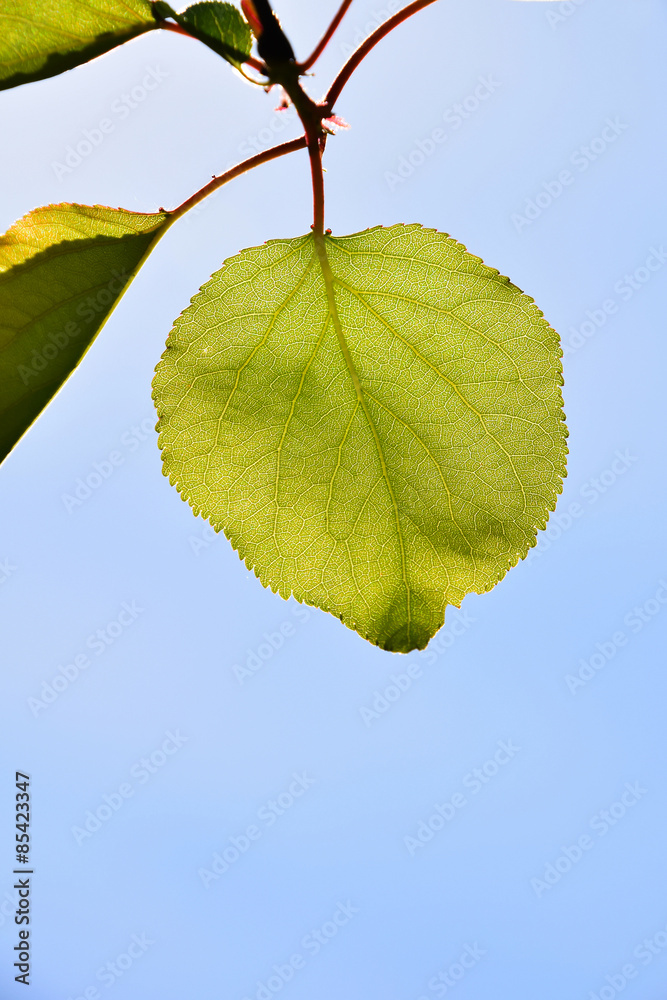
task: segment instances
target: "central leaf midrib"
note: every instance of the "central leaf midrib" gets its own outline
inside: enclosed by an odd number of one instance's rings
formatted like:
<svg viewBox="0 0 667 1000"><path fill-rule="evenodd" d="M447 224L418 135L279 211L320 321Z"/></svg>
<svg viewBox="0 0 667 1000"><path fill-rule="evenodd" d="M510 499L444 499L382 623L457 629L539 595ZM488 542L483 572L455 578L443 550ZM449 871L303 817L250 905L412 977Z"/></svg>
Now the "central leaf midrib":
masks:
<svg viewBox="0 0 667 1000"><path fill-rule="evenodd" d="M284 441L291 421L308 372L316 356L329 325L328 315L310 357L303 370L297 391L292 401L289 414L285 423L277 450L276 461L276 471L274 495L274 501L275 507L273 532L276 549L279 553L280 551L277 535L277 522L279 509L278 493L280 474L280 466ZM307 269L306 274L311 270L312 262Z"/></svg>
<svg viewBox="0 0 667 1000"><path fill-rule="evenodd" d="M326 242L324 238L320 240L314 237L314 254L317 258L321 269L326 291L329 312L346 365L353 382L358 402L361 406L372 434L383 474L394 512L401 559L401 573L406 595L407 633L408 642L410 642L412 621L411 612L411 591L407 576L407 564L405 544L398 505L390 478L379 435L373 419L366 402L363 389L347 343L338 312L335 296L334 283L338 280L332 272L326 249Z"/></svg>

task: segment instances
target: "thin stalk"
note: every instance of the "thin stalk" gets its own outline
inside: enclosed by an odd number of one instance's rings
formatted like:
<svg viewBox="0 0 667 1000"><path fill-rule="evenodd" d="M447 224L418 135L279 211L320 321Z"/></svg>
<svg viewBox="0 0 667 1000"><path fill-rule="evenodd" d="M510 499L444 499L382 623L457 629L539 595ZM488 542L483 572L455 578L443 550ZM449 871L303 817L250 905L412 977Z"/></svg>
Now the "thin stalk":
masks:
<svg viewBox="0 0 667 1000"><path fill-rule="evenodd" d="M275 77L291 100L303 126L310 160L313 194L313 229L316 234L322 234L324 230L324 184L322 162L322 155L326 137L322 127L323 107L315 102L303 89L299 80L300 70L294 63L279 68L279 76L272 66Z"/></svg>
<svg viewBox="0 0 667 1000"><path fill-rule="evenodd" d="M326 110L330 114L342 90L358 66L379 41L401 23L420 10L436 1L434 0L416 0L392 16L382 24L362 43L345 64L332 84L326 96L324 103Z"/></svg>
<svg viewBox="0 0 667 1000"><path fill-rule="evenodd" d="M170 217L169 224L170 225L220 187L257 166L270 161L281 156L306 147L307 143L305 135L286 142L259 153L241 162L219 176L213 177L211 181L194 194L175 209L169 212Z"/></svg>
<svg viewBox="0 0 667 1000"><path fill-rule="evenodd" d="M353 0L345 0L320 41L307 60L299 64L300 71L304 73L315 63L326 47L339 25Z"/></svg>
<svg viewBox="0 0 667 1000"><path fill-rule="evenodd" d="M313 230L316 236L323 236L324 230L324 183L322 163L322 156L323 148L319 137L314 137L312 141L308 141L308 151L310 160L313 192Z"/></svg>
<svg viewBox="0 0 667 1000"><path fill-rule="evenodd" d="M160 21L158 27L163 30L166 30L185 35L192 38L194 37L181 26L173 22L162 20L164 21Z"/></svg>

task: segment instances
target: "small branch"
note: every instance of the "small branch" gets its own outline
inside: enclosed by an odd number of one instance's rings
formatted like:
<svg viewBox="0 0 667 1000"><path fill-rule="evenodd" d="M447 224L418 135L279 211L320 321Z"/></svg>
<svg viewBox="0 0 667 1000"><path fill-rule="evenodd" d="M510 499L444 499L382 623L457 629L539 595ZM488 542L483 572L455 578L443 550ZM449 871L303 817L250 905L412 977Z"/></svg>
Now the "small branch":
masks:
<svg viewBox="0 0 667 1000"><path fill-rule="evenodd" d="M281 156L306 147L307 143L305 135L296 139L286 142L257 154L243 161L224 173L214 178L207 184L175 209L169 212L171 224L220 187L257 166L270 161Z"/></svg>
<svg viewBox="0 0 667 1000"><path fill-rule="evenodd" d="M399 11L378 27L359 47L350 57L339 73L330 88L325 99L324 104L329 114L333 111L333 107L345 85L359 65L377 43L401 23L420 10L436 1L434 0L415 0L406 7Z"/></svg>
<svg viewBox="0 0 667 1000"><path fill-rule="evenodd" d="M315 63L324 50L339 25L353 0L344 0L338 12L334 18L317 46L307 60L299 64L300 71L304 73Z"/></svg>

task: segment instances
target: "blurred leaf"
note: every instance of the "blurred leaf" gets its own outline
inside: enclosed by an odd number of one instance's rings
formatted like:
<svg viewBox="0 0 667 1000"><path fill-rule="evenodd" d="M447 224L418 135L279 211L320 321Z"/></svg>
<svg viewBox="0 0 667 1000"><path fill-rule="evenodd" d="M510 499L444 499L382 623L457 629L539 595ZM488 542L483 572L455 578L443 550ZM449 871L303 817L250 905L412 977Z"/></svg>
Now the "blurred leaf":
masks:
<svg viewBox="0 0 667 1000"><path fill-rule="evenodd" d="M0 239L0 462L8 453L80 361L141 264L170 221L168 213L143 214L117 209L64 204L36 209L14 224Z"/></svg>
<svg viewBox="0 0 667 1000"><path fill-rule="evenodd" d="M96 57L140 34L157 27L151 5L147 0L2 0L0 7L0 90L53 76Z"/></svg>
<svg viewBox="0 0 667 1000"><path fill-rule="evenodd" d="M192 507L227 535L243 560L267 587L332 613L373 643L401 653L424 647L442 625L447 604L459 605L466 593L489 591L530 549L562 489L566 453L559 340L531 299L446 235L411 224L325 240L328 257L320 256L313 235L271 242L227 260L177 320L153 381L165 473Z"/></svg>

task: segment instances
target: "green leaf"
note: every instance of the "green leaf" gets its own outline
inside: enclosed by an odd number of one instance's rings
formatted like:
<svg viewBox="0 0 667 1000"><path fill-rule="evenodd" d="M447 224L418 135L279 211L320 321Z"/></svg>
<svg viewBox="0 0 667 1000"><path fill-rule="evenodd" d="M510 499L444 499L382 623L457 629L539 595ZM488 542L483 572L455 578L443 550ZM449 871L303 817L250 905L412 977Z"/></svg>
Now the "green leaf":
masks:
<svg viewBox="0 0 667 1000"><path fill-rule="evenodd" d="M238 68L250 54L252 42L250 28L237 9L229 3L221 2L201 2L188 7L181 15L175 15L175 19L190 33Z"/></svg>
<svg viewBox="0 0 667 1000"><path fill-rule="evenodd" d="M96 57L140 34L157 27L151 4L145 0L2 0L0 11L0 90L53 76Z"/></svg>
<svg viewBox="0 0 667 1000"><path fill-rule="evenodd" d="M0 239L0 461L6 456L79 362L150 250L169 223L169 213L143 214L117 209L64 204L36 209L14 224Z"/></svg>
<svg viewBox="0 0 667 1000"><path fill-rule="evenodd" d="M228 259L177 320L153 381L165 473L193 508L226 534L248 567L272 590L329 611L379 647L402 652L424 647L442 625L447 604L459 606L466 592L488 592L528 551L555 506L565 472L566 434L562 410L559 339L530 298L446 235L414 225L398 225L325 241L329 261L321 259L313 235L271 242Z"/></svg>

